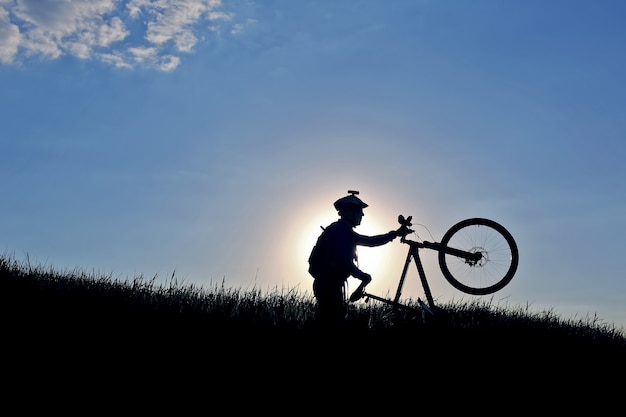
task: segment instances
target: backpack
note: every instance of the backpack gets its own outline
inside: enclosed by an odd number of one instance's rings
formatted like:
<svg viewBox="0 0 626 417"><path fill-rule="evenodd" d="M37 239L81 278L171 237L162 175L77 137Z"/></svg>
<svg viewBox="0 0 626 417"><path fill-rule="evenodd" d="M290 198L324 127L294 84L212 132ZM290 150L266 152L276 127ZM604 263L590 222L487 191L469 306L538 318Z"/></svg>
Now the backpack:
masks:
<svg viewBox="0 0 626 417"><path fill-rule="evenodd" d="M322 232L317 239L316 243L313 248L308 259L309 267L308 271L314 278L318 278L324 275L324 272L328 270L328 237L327 228L322 227Z"/></svg>

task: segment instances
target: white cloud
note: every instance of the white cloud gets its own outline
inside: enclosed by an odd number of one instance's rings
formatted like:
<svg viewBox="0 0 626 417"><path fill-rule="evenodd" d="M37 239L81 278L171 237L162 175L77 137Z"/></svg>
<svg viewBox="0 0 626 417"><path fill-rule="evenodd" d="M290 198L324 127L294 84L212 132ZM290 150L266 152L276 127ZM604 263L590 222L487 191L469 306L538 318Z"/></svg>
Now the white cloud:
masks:
<svg viewBox="0 0 626 417"><path fill-rule="evenodd" d="M153 47L132 47L127 50L133 55L135 61L142 62L147 59L153 59L157 54L157 49Z"/></svg>
<svg viewBox="0 0 626 417"><path fill-rule="evenodd" d="M99 56L101 61L106 63L112 65L117 68L128 68L128 69L132 68L132 65L126 62L123 57L115 53L104 53Z"/></svg>
<svg viewBox="0 0 626 417"><path fill-rule="evenodd" d="M180 62L180 58L170 55L166 55L168 56L162 56L159 61L158 64L158 68L163 71L169 71L173 70L178 66Z"/></svg>
<svg viewBox="0 0 626 417"><path fill-rule="evenodd" d="M18 26L10 22L8 11L4 10L4 0L0 4L3 8L0 8L0 63L8 64L12 62L17 54L20 41L20 32Z"/></svg>
<svg viewBox="0 0 626 417"><path fill-rule="evenodd" d="M127 37L130 33L125 27L121 19L116 16L111 19L110 24L105 24L99 27L98 32L98 46L107 47L113 43L122 40Z"/></svg>
<svg viewBox="0 0 626 417"><path fill-rule="evenodd" d="M180 54L193 52L194 47L203 39L203 33L213 30L209 23L217 21L230 22L235 15L220 10L222 4L221 0L73 0L69 1L47 0L0 0L0 64L17 64L32 56L54 60L66 54L81 59L94 59L118 68L131 68L140 65L164 71L172 71L181 63ZM234 34L242 29L240 24L233 24Z"/></svg>

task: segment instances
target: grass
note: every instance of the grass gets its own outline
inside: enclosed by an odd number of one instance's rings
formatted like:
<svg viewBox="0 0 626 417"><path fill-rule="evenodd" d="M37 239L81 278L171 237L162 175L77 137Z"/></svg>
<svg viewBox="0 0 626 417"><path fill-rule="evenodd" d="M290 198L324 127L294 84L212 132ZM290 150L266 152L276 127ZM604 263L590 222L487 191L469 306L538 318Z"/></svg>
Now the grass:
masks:
<svg viewBox="0 0 626 417"><path fill-rule="evenodd" d="M254 288L247 290L228 288L221 284L207 288L180 284L173 275L168 285L156 284L156 277L147 281L142 275L129 280L114 279L111 275L90 274L80 270L58 271L51 267L31 266L28 260L21 262L3 255L0 259L0 282L5 313L24 318L64 316L70 325L72 317L85 321L87 317L102 322L118 320L131 321L138 318L156 326L169 322L186 323L203 322L216 326L241 326L262 331L306 332L315 328L314 320L315 302L313 298L294 289L277 289L263 291ZM532 312L527 308L509 308L494 306L490 300L438 304L435 315L398 312L392 315L389 307L375 301L351 304L345 328L370 333L394 331L398 333L437 326L442 331L508 332L517 331L526 333L549 334L572 341L620 347L626 343L625 331L596 317L562 320L555 311ZM420 309L416 302L408 300L407 305Z"/></svg>
<svg viewBox="0 0 626 417"><path fill-rule="evenodd" d="M467 390L482 382L502 395L525 378L559 378L560 384L591 378L597 388L598 375L609 370L618 374L626 370L626 338L622 330L595 317L576 320L562 320L555 311L532 312L525 308L511 309L495 306L489 301L440 304L433 316L393 311L376 301L351 305L345 325L340 331L329 332L317 326L314 319L315 300L293 289L243 290L217 285L207 288L179 284L173 275L167 286L141 277L125 280L74 270L60 272L4 256L0 260L0 297L4 354L16 375L68 375L76 380L102 383L105 377L132 375L135 383L148 384L155 381L165 382L211 377L211 385L240 384L253 379L259 388L280 376L283 389L289 390L292 384L314 386L310 375L328 374L343 382L349 374L386 381L423 375L432 387Z"/></svg>

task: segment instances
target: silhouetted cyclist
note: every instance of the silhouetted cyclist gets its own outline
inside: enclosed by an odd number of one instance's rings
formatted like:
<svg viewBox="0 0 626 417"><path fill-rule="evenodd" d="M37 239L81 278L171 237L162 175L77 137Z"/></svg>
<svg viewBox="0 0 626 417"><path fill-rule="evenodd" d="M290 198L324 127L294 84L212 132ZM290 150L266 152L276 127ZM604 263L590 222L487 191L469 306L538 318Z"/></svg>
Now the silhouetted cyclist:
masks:
<svg viewBox="0 0 626 417"><path fill-rule="evenodd" d="M338 325L346 318L346 302L345 285L349 276L362 280L362 286L367 285L372 279L369 274L358 268L356 246L363 246L373 247L386 244L407 233L408 228L402 227L384 234L373 236L362 235L353 230L356 226L360 225L364 214L363 209L369 206L357 197L358 191L349 190L348 195L335 201L334 206L338 212L340 218L325 228L309 258L309 273L314 277L313 290L317 303L317 320L324 324L332 326Z"/></svg>

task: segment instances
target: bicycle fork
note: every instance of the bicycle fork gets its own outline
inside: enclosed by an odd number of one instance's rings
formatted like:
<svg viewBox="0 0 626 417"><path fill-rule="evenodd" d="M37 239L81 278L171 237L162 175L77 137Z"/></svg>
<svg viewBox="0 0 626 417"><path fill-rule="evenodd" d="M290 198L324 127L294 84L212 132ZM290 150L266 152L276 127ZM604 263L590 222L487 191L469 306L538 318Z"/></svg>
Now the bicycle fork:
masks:
<svg viewBox="0 0 626 417"><path fill-rule="evenodd" d="M421 282L428 303L427 307L419 298L418 301L428 312L432 314L435 307L434 302L421 260L419 256L417 245L411 244L409 248L401 276L393 303L394 309L398 307L406 275L412 258L415 260Z"/></svg>

